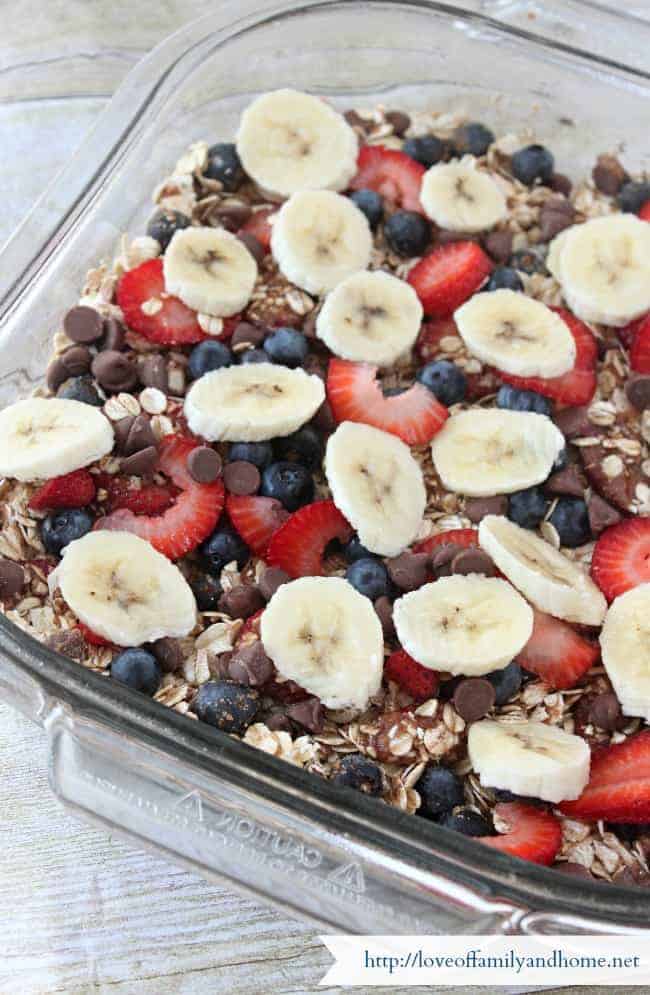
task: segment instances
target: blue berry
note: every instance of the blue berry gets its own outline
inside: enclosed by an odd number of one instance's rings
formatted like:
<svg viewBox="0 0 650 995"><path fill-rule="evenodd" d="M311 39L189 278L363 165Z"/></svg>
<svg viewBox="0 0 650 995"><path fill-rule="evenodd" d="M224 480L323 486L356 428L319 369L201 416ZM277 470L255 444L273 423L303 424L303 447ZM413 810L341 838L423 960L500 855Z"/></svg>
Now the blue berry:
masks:
<svg viewBox="0 0 650 995"><path fill-rule="evenodd" d="M365 216L370 226L373 231L379 225L383 218L384 213L383 202L381 196L373 190L363 189L354 192L350 194L350 199L362 212Z"/></svg>
<svg viewBox="0 0 650 995"><path fill-rule="evenodd" d="M623 185L618 195L618 203L621 211L628 213L638 213L643 205L650 199L650 182L631 181Z"/></svg>
<svg viewBox="0 0 650 995"><path fill-rule="evenodd" d="M254 464L258 469L262 470L271 464L273 457L273 448L270 442L262 441L264 442L241 442L231 444L228 455L228 462L242 461Z"/></svg>
<svg viewBox="0 0 650 995"><path fill-rule="evenodd" d="M140 648L128 648L114 657L110 666L111 678L135 690L151 696L157 691L160 684L161 674L159 666L154 656L149 652Z"/></svg>
<svg viewBox="0 0 650 995"><path fill-rule="evenodd" d="M204 172L207 177L221 182L225 191L231 192L237 189L243 180L245 175L235 145L231 143L218 143L208 148L208 161Z"/></svg>
<svg viewBox="0 0 650 995"><path fill-rule="evenodd" d="M455 807L464 804L463 781L448 768L429 763L425 768L417 783L417 790L421 799L420 814L431 817L437 817L451 810Z"/></svg>
<svg viewBox="0 0 650 995"><path fill-rule="evenodd" d="M168 209L159 209L151 218L148 223L146 231L147 235L158 241L161 247L161 251L164 252L176 231L187 228L191 223L190 218L185 214L179 211Z"/></svg>
<svg viewBox="0 0 650 995"><path fill-rule="evenodd" d="M354 535L347 543L344 547L344 555L348 563L353 563L356 561L361 559L372 558L373 554L362 545L357 535Z"/></svg>
<svg viewBox="0 0 650 995"><path fill-rule="evenodd" d="M523 528L534 529L542 520L546 512L547 500L540 487L531 487L524 490L510 494L508 501L508 518Z"/></svg>
<svg viewBox="0 0 650 995"><path fill-rule="evenodd" d="M529 275L537 274L548 275L548 271L543 258L539 251L531 248L516 251L511 256L509 262L510 266Z"/></svg>
<svg viewBox="0 0 650 995"><path fill-rule="evenodd" d="M267 360L292 368L301 366L309 354L309 347L306 337L300 332L292 328L283 327L275 330L265 339L263 347L267 355Z"/></svg>
<svg viewBox="0 0 650 995"><path fill-rule="evenodd" d="M478 157L486 154L490 145L495 141L495 134L484 125L478 122L471 122L458 127L454 132L452 138L455 149L459 155L469 154Z"/></svg>
<svg viewBox="0 0 650 995"><path fill-rule="evenodd" d="M260 348L254 348L243 351L240 355L239 361L241 365L245 365L259 363L268 363L270 360L266 352Z"/></svg>
<svg viewBox="0 0 650 995"><path fill-rule="evenodd" d="M335 784L347 786L369 795L376 796L380 794L382 789L382 778L380 769L374 762L361 754L347 754L341 761L339 769L332 779Z"/></svg>
<svg viewBox="0 0 650 995"><path fill-rule="evenodd" d="M218 579L210 574L202 573L198 573L190 577L189 583L195 597L199 611L204 612L216 611L218 607L218 603L222 593L222 589Z"/></svg>
<svg viewBox="0 0 650 995"><path fill-rule="evenodd" d="M438 360L427 364L418 371L416 379L431 391L442 404L449 406L464 400L467 388L467 382L464 372L452 362L445 360Z"/></svg>
<svg viewBox="0 0 650 995"><path fill-rule="evenodd" d="M425 253L431 241L431 223L422 215L413 211L400 210L395 212L384 224L384 234L390 248L399 255L406 257L420 256Z"/></svg>
<svg viewBox="0 0 650 995"><path fill-rule="evenodd" d="M63 509L50 513L41 523L40 528L41 538L48 553L59 556L62 550L71 542L82 537L92 529L94 522L92 515L83 509Z"/></svg>
<svg viewBox="0 0 650 995"><path fill-rule="evenodd" d="M206 340L195 346L190 353L188 367L191 377L196 380L211 371L230 366L234 360L231 351L224 343L214 340Z"/></svg>
<svg viewBox="0 0 650 995"><path fill-rule="evenodd" d="M532 185L537 181L548 183L554 171L554 157L548 149L538 144L532 144L521 149L514 153L511 160L511 167L513 175L522 183L528 186Z"/></svg>
<svg viewBox="0 0 650 995"><path fill-rule="evenodd" d="M492 273L484 289L487 291L493 291L499 289L509 289L515 291L523 291L524 287L522 279L516 269L504 266L496 268Z"/></svg>
<svg viewBox="0 0 650 995"><path fill-rule="evenodd" d="M313 479L308 469L300 464L287 461L279 461L272 464L264 470L262 478L261 495L279 500L288 511L294 511L303 505L313 500L314 494L314 484Z"/></svg>
<svg viewBox="0 0 650 995"><path fill-rule="evenodd" d="M310 425L305 425L291 435L283 438L278 438L275 442L275 448L278 455L285 460L300 462L311 470L321 465L323 450L322 440L316 429Z"/></svg>
<svg viewBox="0 0 650 995"><path fill-rule="evenodd" d="M349 583L360 593L374 602L379 597L388 595L390 588L390 583L387 570L382 562L374 558L361 558L352 563L347 570L345 576Z"/></svg>
<svg viewBox="0 0 650 995"><path fill-rule="evenodd" d="M497 394L496 401L497 407L513 411L532 412L549 416L553 408L549 399L531 390L523 390L506 384L501 386Z"/></svg>
<svg viewBox="0 0 650 995"><path fill-rule="evenodd" d="M401 150L411 158L428 168L443 160L448 150L447 144L435 135L427 135L414 138L410 138L405 141Z"/></svg>
<svg viewBox="0 0 650 995"><path fill-rule="evenodd" d="M97 390L93 379L89 376L79 376L70 378L63 382L57 391L57 397L67 399L74 400L94 406L102 406L104 403Z"/></svg>
<svg viewBox="0 0 650 995"><path fill-rule="evenodd" d="M249 559L249 551L248 547L237 533L227 528L219 528L199 547L206 570L218 577L225 566L235 560L241 569Z"/></svg>
<svg viewBox="0 0 650 995"><path fill-rule="evenodd" d="M521 668L517 662L513 661L504 668L493 672L487 675L487 678L492 684L495 689L495 703L498 707L504 704L517 693L521 686L523 681L523 677Z"/></svg>
<svg viewBox="0 0 650 995"><path fill-rule="evenodd" d="M221 681L209 681L200 686L192 706L193 710L199 719L225 732L239 734L243 733L254 720L260 707L260 697L258 692L247 686L223 680Z"/></svg>
<svg viewBox="0 0 650 995"><path fill-rule="evenodd" d="M455 813L448 813L442 816L438 823L445 828L451 829L464 835L476 837L492 835L492 830L489 824L480 814L469 808L464 808Z"/></svg>
<svg viewBox="0 0 650 995"><path fill-rule="evenodd" d="M549 519L557 532L562 546L573 548L583 545L591 539L591 532L587 507L585 501L578 497L567 496L559 498Z"/></svg>

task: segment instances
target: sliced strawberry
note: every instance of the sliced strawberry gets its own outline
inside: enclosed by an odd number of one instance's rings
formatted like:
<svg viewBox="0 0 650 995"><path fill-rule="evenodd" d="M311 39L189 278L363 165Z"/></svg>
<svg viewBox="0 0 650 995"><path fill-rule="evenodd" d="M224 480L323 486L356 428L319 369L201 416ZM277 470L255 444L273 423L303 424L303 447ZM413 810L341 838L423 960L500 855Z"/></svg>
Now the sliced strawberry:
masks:
<svg viewBox="0 0 650 995"><path fill-rule="evenodd" d="M196 313L177 298L169 295L165 291L162 258L154 258L124 273L117 285L116 300L123 312L127 325L150 341L166 345L192 344L208 337L199 326ZM158 301L161 305L160 309L151 314L144 313L143 306L147 301Z"/></svg>
<svg viewBox="0 0 650 995"><path fill-rule="evenodd" d="M552 813L521 802L497 803L493 814L500 820L507 824L508 829L498 836L478 837L478 841L485 845L522 859L547 866L552 864L560 848L562 837L560 822Z"/></svg>
<svg viewBox="0 0 650 995"><path fill-rule="evenodd" d="M323 574L323 557L327 544L336 539L345 542L351 537L352 529L332 500L324 500L307 505L294 512L272 537L268 547L267 560L270 565L282 568L293 578L305 576L319 576Z"/></svg>
<svg viewBox="0 0 650 995"><path fill-rule="evenodd" d="M590 780L578 800L562 802L559 807L564 814L576 818L596 821L644 823L650 820L650 730L643 730L622 742L592 753Z"/></svg>
<svg viewBox="0 0 650 995"><path fill-rule="evenodd" d="M265 250L266 252L270 251L272 227L268 219L277 213L277 208L264 208L254 212L241 228L238 234L249 234L255 237Z"/></svg>
<svg viewBox="0 0 650 995"><path fill-rule="evenodd" d="M517 656L517 662L527 670L535 674L555 689L561 690L573 687L598 659L599 651L597 644L584 639L567 623L542 612L534 609L534 622L532 635L525 647Z"/></svg>
<svg viewBox="0 0 650 995"><path fill-rule="evenodd" d="M445 338L456 338L462 348L462 341L459 334L458 329L453 317L447 317L427 321L423 323L414 347L415 354L419 362L423 364L429 363L444 352L441 347L441 340Z"/></svg>
<svg viewBox="0 0 650 995"><path fill-rule="evenodd" d="M428 553L432 552L436 547L445 544L451 544L466 548L479 545L478 540L478 529L466 528L464 529L455 529L442 532L428 538L417 544L413 548L415 553L419 553L423 552Z"/></svg>
<svg viewBox="0 0 650 995"><path fill-rule="evenodd" d="M137 515L153 515L160 514L168 509L173 503L177 491L168 485L146 485L138 488L133 486L129 481L119 477L112 477L107 485L108 497L108 508L111 512L121 509L128 509Z"/></svg>
<svg viewBox="0 0 650 995"><path fill-rule="evenodd" d="M194 481L187 469L187 456L199 443L180 436L166 436L159 446L159 467L180 491L173 505L160 515L136 515L131 509L120 509L97 521L94 528L130 531L148 541L160 552L172 559L176 559L195 549L215 528L224 504L224 487L220 480L210 484L201 484Z"/></svg>
<svg viewBox="0 0 650 995"><path fill-rule="evenodd" d="M327 382L328 399L336 422L350 421L367 424L396 435L409 445L418 446L428 444L441 427L448 416L448 411L425 386L416 382L402 394L385 397L377 379L378 367L334 358L330 361Z"/></svg>
<svg viewBox="0 0 650 995"><path fill-rule="evenodd" d="M520 377L498 371L502 380L519 388L531 390L567 405L574 406L588 404L592 398L596 388L596 370L598 351L596 340L587 326L567 310L560 308L552 308L564 320L572 334L576 345L576 359L573 369L561 376L552 378L530 377Z"/></svg>
<svg viewBox="0 0 650 995"><path fill-rule="evenodd" d="M106 639L102 636L96 633L83 622L78 622L76 627L81 633L86 642L90 645L101 647L107 647L113 645L110 641Z"/></svg>
<svg viewBox="0 0 650 995"><path fill-rule="evenodd" d="M642 220L646 221L650 221L650 200L647 200L642 206L639 212L638 217Z"/></svg>
<svg viewBox="0 0 650 995"><path fill-rule="evenodd" d="M636 518L625 520L605 530L596 542L591 561L591 576L610 602L626 591L643 583L650 582L650 518Z"/></svg>
<svg viewBox="0 0 650 995"><path fill-rule="evenodd" d="M235 529L252 551L261 557L265 556L269 541L274 534L288 518L289 514L278 500L266 497L229 495L226 501L226 510Z"/></svg>
<svg viewBox="0 0 650 995"><path fill-rule="evenodd" d="M384 663L384 677L396 683L405 691L417 700L423 701L436 695L439 685L439 677L437 672L425 667L415 660L405 650L401 649L392 653Z"/></svg>
<svg viewBox="0 0 650 995"><path fill-rule="evenodd" d="M469 241L460 241L439 246L417 263L409 273L408 280L415 290L422 304L426 315L437 318L449 317L459 307L479 288L492 269L492 262L477 243Z"/></svg>
<svg viewBox="0 0 650 995"><path fill-rule="evenodd" d="M650 314L646 314L632 321L628 324L615 330L619 339L624 347L629 351L632 347L639 330L650 317Z"/></svg>
<svg viewBox="0 0 650 995"><path fill-rule="evenodd" d="M96 487L94 478L87 469L78 469L67 474L50 479L36 490L29 501L29 507L35 510L40 510L62 508L79 508L84 507L92 502L96 493Z"/></svg>
<svg viewBox="0 0 650 995"><path fill-rule="evenodd" d="M645 374L650 373L650 315L646 315L643 319L638 322L636 326L634 337L630 350L630 364L633 370L638 373Z"/></svg>
<svg viewBox="0 0 650 995"><path fill-rule="evenodd" d="M426 171L424 166L414 160L404 152L386 148L380 145L363 145L360 150L357 162L358 172L349 185L351 190L371 189L393 204L406 210L421 212L420 193L422 179Z"/></svg>

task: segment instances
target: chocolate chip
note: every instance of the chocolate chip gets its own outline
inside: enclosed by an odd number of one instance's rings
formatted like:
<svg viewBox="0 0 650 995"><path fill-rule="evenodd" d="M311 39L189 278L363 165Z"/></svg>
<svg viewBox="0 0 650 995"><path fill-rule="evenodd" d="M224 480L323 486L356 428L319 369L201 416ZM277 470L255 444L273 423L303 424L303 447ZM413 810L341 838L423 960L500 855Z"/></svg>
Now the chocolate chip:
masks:
<svg viewBox="0 0 650 995"><path fill-rule="evenodd" d="M396 633L393 617L393 606L389 598L385 596L380 596L374 603L374 607L381 624L383 633L386 639L390 639L394 637Z"/></svg>
<svg viewBox="0 0 650 995"><path fill-rule="evenodd" d="M622 520L622 514L597 494L593 493L590 497L588 503L588 514L591 532L595 539L606 529Z"/></svg>
<svg viewBox="0 0 650 995"><path fill-rule="evenodd" d="M451 563L454 557L464 548L456 544L444 542L435 547L430 554L430 564L433 571L437 577L447 576L451 575Z"/></svg>
<svg viewBox="0 0 650 995"><path fill-rule="evenodd" d="M13 597L21 593L25 584L25 576L23 568L20 564L8 559L2 558L0 561L0 599L4 599Z"/></svg>
<svg viewBox="0 0 650 995"><path fill-rule="evenodd" d="M324 383L327 379L327 367L325 362L319 357L313 354L309 354L302 365L304 369L308 374L318 376Z"/></svg>
<svg viewBox="0 0 650 995"><path fill-rule="evenodd" d="M549 188L555 192L562 194L567 197L570 195L572 188L572 182L569 177L564 174L558 173L553 173L548 183Z"/></svg>
<svg viewBox="0 0 650 995"><path fill-rule="evenodd" d="M279 568L271 567L264 571L258 583L259 590L263 597L268 603L279 587L291 580L290 574Z"/></svg>
<svg viewBox="0 0 650 995"><path fill-rule="evenodd" d="M435 241L436 245L445 245L461 241L466 241L479 242L480 238L477 234L452 230L444 228L439 228L435 233Z"/></svg>
<svg viewBox="0 0 650 995"><path fill-rule="evenodd" d="M549 242L560 232L573 224L576 212L572 204L565 197L556 197L550 199L542 206L539 217L540 237L543 242Z"/></svg>
<svg viewBox="0 0 650 995"><path fill-rule="evenodd" d="M74 660L79 661L83 660L86 652L86 644L81 632L76 628L52 633L46 638L45 643L50 649Z"/></svg>
<svg viewBox="0 0 650 995"><path fill-rule="evenodd" d="M246 619L264 607L265 603L260 591L256 585L248 584L240 584L222 595L218 602L219 610L229 615L233 618L239 618Z"/></svg>
<svg viewBox="0 0 650 995"><path fill-rule="evenodd" d="M218 679L228 679L229 675L229 667L230 661L233 655L233 651L227 651L216 656L208 656L208 666L211 676Z"/></svg>
<svg viewBox="0 0 650 995"><path fill-rule="evenodd" d="M225 488L232 494L242 496L255 494L258 490L261 482L260 470L254 464L241 460L237 460L226 464L223 473Z"/></svg>
<svg viewBox="0 0 650 995"><path fill-rule="evenodd" d="M89 370L93 355L87 347L78 345L70 347L57 357L48 367L46 378L48 388L54 393L70 377L82 375Z"/></svg>
<svg viewBox="0 0 650 995"><path fill-rule="evenodd" d="M158 449L154 446L150 446L122 459L120 463L121 472L127 475L143 477L151 476L157 468L159 459Z"/></svg>
<svg viewBox="0 0 650 995"><path fill-rule="evenodd" d="M650 407L650 376L646 375L631 375L626 384L625 388L628 399L633 406L639 410L643 411Z"/></svg>
<svg viewBox="0 0 650 995"><path fill-rule="evenodd" d="M399 137L403 136L410 126L411 122L409 115L401 111L387 111L384 116L386 121L392 126L394 134Z"/></svg>
<svg viewBox="0 0 650 995"><path fill-rule="evenodd" d="M119 320L113 317L107 317L104 321L104 335L101 344L102 350L120 351L124 348L126 339L126 328Z"/></svg>
<svg viewBox="0 0 650 995"><path fill-rule="evenodd" d="M570 440L577 437L584 437L599 434L599 430L589 419L587 406L567 408L554 414L554 422L565 437Z"/></svg>
<svg viewBox="0 0 650 995"><path fill-rule="evenodd" d="M402 591L412 591L424 585L428 578L429 557L428 553L414 553L407 551L389 560L386 564L389 575L394 584Z"/></svg>
<svg viewBox="0 0 650 995"><path fill-rule="evenodd" d="M606 692L597 696L591 704L589 712L589 717L592 724L607 731L615 731L618 727L620 723L622 715L620 704L616 696L613 692Z"/></svg>
<svg viewBox="0 0 650 995"><path fill-rule="evenodd" d="M274 669L272 662L265 652L260 639L235 651L231 657L228 666L228 675L231 679L247 686L259 687L267 683L273 675Z"/></svg>
<svg viewBox="0 0 650 995"><path fill-rule="evenodd" d="M496 263L507 263L512 253L513 236L511 232L507 231L494 231L485 236L483 240L483 245L486 251Z"/></svg>
<svg viewBox="0 0 650 995"><path fill-rule="evenodd" d="M464 512L467 518L473 523L479 523L482 519L488 515L495 515L502 516L507 513L508 505L508 499L504 494L492 497L467 498L465 502Z"/></svg>
<svg viewBox="0 0 650 995"><path fill-rule="evenodd" d="M292 727L290 721L283 710L280 708L275 708L264 718L264 722L268 729L275 731L283 731L291 733L292 731Z"/></svg>
<svg viewBox="0 0 650 995"><path fill-rule="evenodd" d="M70 375L60 358L57 358L50 363L47 369L46 376L46 382L48 389L55 394L59 387L68 379Z"/></svg>
<svg viewBox="0 0 650 995"><path fill-rule="evenodd" d="M215 450L208 446L199 446L191 451L187 460L187 466L190 475L196 482L206 484L216 481L221 476L222 468L222 460L219 454Z"/></svg>
<svg viewBox="0 0 650 995"><path fill-rule="evenodd" d="M368 124L366 120L360 116L357 111L352 109L344 112L344 119L353 127L359 127L365 130Z"/></svg>
<svg viewBox="0 0 650 995"><path fill-rule="evenodd" d="M115 393L132 390L138 382L138 376L135 367L126 356L116 350L108 350L98 354L94 359L91 365L93 375L101 386L107 391Z"/></svg>
<svg viewBox="0 0 650 995"><path fill-rule="evenodd" d="M260 266L264 259L266 254L265 248L256 236L248 232L239 232L237 237L245 246L254 259L257 265Z"/></svg>
<svg viewBox="0 0 650 995"><path fill-rule="evenodd" d="M93 308L86 306L77 306L68 311L63 320L63 325L66 335L73 341L80 344L89 344L98 341L104 334L104 322L102 316Z"/></svg>
<svg viewBox="0 0 650 995"><path fill-rule="evenodd" d="M609 196L615 196L629 177L626 171L618 159L612 155L600 155L592 171L592 177L596 187L601 192Z"/></svg>
<svg viewBox="0 0 650 995"><path fill-rule="evenodd" d="M569 495L579 497L583 497L586 484L584 477L577 466L570 465L565 468L549 476L544 485L547 492L554 495Z"/></svg>
<svg viewBox="0 0 650 995"><path fill-rule="evenodd" d="M130 431L135 420L134 416L128 416L113 423L113 427L115 442L115 447L118 453L126 455L126 448Z"/></svg>
<svg viewBox="0 0 650 995"><path fill-rule="evenodd" d="M134 418L124 444L124 455L129 456L146 449L156 446L156 438L151 427L150 421L146 415L141 414Z"/></svg>
<svg viewBox="0 0 650 995"><path fill-rule="evenodd" d="M181 644L178 640L170 637L164 637L157 640L151 644L151 651L164 672L171 673L180 669L184 660L184 655Z"/></svg>
<svg viewBox="0 0 650 995"><path fill-rule="evenodd" d="M138 365L138 375L142 384L147 387L155 387L167 394L169 388L167 364L163 356L156 354L148 354L139 358Z"/></svg>
<svg viewBox="0 0 650 995"><path fill-rule="evenodd" d="M485 678L468 678L461 681L457 686L453 695L453 705L460 716L467 722L473 722L482 718L488 713L495 703L495 689L491 682Z"/></svg>
<svg viewBox="0 0 650 995"><path fill-rule="evenodd" d="M582 865L574 862L564 862L555 866L555 870L567 875L582 878L594 880L593 877L588 869Z"/></svg>
<svg viewBox="0 0 650 995"><path fill-rule="evenodd" d="M232 348L239 346L248 345L252 347L256 347L261 345L266 337L266 333L263 329L248 322L241 322L236 326L231 339L230 344Z"/></svg>
<svg viewBox="0 0 650 995"><path fill-rule="evenodd" d="M324 724L324 709L319 699L315 696L311 696L302 701L289 705L286 711L288 717L298 723L312 733L316 734L321 732Z"/></svg>
<svg viewBox="0 0 650 995"><path fill-rule="evenodd" d="M312 423L317 430L324 434L330 433L335 429L336 423L329 403L326 399L321 405L313 418Z"/></svg>
<svg viewBox="0 0 650 995"><path fill-rule="evenodd" d="M233 233L239 230L248 220L252 213L251 209L248 205L226 204L218 207L215 212L215 216L226 230Z"/></svg>
<svg viewBox="0 0 650 995"><path fill-rule="evenodd" d="M489 577L494 576L496 571L493 563L489 555L482 550L476 547L471 547L463 550L455 555L451 562L451 573L457 575L480 574Z"/></svg>

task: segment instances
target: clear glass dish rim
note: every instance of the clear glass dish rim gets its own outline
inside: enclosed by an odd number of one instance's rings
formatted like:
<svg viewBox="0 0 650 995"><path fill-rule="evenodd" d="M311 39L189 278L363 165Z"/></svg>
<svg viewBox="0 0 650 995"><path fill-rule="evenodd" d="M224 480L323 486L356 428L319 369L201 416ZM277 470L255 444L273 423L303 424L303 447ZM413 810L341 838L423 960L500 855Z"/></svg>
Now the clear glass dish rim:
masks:
<svg viewBox="0 0 650 995"><path fill-rule="evenodd" d="M278 806L370 846L417 870L460 874L475 889L537 908L555 908L601 921L605 904L608 923L640 921L650 918L650 895L642 890L610 884L605 893L601 884L567 876L516 860L493 849L487 866L476 867L477 845L468 839L333 784L276 759L206 725L191 720L94 673L48 649L0 614L0 653L37 683L49 701L61 702L75 714L93 715L181 762L246 788ZM294 18L315 9L332 11L347 6L401 8L409 7L464 21L568 61L576 59L594 67L648 83L650 73L542 37L478 13L431 0L304 0L299 7L276 0L240 0L237 17L212 13L195 20L162 42L128 74L91 132L0 253L0 325L18 303L22 295L45 268L52 253L73 239L76 225L91 208L98 191L108 183L121 155L129 148L129 137L155 108L156 100L175 67L210 36L221 43L244 31L281 18ZM38 223L39 207L54 192L64 207L59 220L45 238ZM584 1L581 6L595 10L604 8Z"/></svg>

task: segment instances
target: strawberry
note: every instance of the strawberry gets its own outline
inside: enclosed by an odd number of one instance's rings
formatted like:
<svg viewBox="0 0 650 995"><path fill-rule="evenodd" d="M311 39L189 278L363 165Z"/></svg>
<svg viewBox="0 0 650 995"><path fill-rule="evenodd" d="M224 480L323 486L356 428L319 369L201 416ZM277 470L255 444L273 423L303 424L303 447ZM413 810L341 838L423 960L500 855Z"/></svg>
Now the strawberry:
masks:
<svg viewBox="0 0 650 995"><path fill-rule="evenodd" d="M96 487L94 479L87 469L78 469L67 474L50 479L34 492L29 502L29 507L35 510L39 510L63 508L81 508L91 503L95 497Z"/></svg>
<svg viewBox="0 0 650 995"><path fill-rule="evenodd" d="M479 245L471 241L459 241L439 246L419 261L409 272L408 281L414 288L422 304L426 315L436 318L450 317L481 285L492 269L492 262Z"/></svg>
<svg viewBox="0 0 650 995"><path fill-rule="evenodd" d="M448 543L462 547L478 546L478 529L465 528L463 529L455 529L442 532L430 537L414 546L414 552L419 553L430 553L438 546Z"/></svg>
<svg viewBox="0 0 650 995"><path fill-rule="evenodd" d="M274 534L290 515L278 500L266 497L229 495L226 501L226 510L235 529L251 550L259 556L264 557L266 553L269 541Z"/></svg>
<svg viewBox="0 0 650 995"><path fill-rule="evenodd" d="M447 410L426 387L419 383L415 383L403 393L392 397L385 397L377 379L378 367L334 358L330 361L327 382L327 393L332 412L337 422L349 421L367 424L396 435L409 445L418 446L428 444L449 415Z"/></svg>
<svg viewBox="0 0 650 995"><path fill-rule="evenodd" d="M638 217L642 220L646 221L650 221L650 200L647 200L642 206L639 212Z"/></svg>
<svg viewBox="0 0 650 995"><path fill-rule="evenodd" d="M78 622L76 627L81 633L86 642L90 645L100 647L106 647L114 645L111 642L95 632L82 622Z"/></svg>
<svg viewBox="0 0 650 995"><path fill-rule="evenodd" d="M560 308L552 308L567 325L575 341L576 347L576 359L573 369L562 375L554 378L522 377L499 372L502 380L519 388L531 390L567 405L576 406L588 404L591 400L596 388L596 368L598 353L596 340L588 327L567 310Z"/></svg>
<svg viewBox="0 0 650 995"><path fill-rule="evenodd" d="M646 314L632 321L627 325L615 329L617 336L626 350L631 350L637 334L640 329L650 317L650 314Z"/></svg>
<svg viewBox="0 0 650 995"><path fill-rule="evenodd" d="M439 678L438 673L423 666L414 659L405 651L401 649L392 653L384 663L384 677L396 683L415 699L423 701L435 696L439 686Z"/></svg>
<svg viewBox="0 0 650 995"><path fill-rule="evenodd" d="M440 345L442 338L457 338L459 344L462 348L462 341L459 334L458 329L453 317L446 317L423 322L414 347L415 355L420 363L427 364L440 356L443 351Z"/></svg>
<svg viewBox="0 0 650 995"><path fill-rule="evenodd" d="M496 836L478 837L479 842L513 856L539 864L548 866L552 864L560 848L562 837L560 822L552 813L521 802L498 803L494 810L494 815L508 825L508 830Z"/></svg>
<svg viewBox="0 0 650 995"><path fill-rule="evenodd" d="M293 578L305 576L319 576L323 574L323 557L327 544L336 539L345 542L351 537L352 529L332 500L323 500L304 506L293 513L271 538L268 548L267 561L270 565L282 568Z"/></svg>
<svg viewBox="0 0 650 995"><path fill-rule="evenodd" d="M593 552L591 564L591 576L608 600L611 601L623 593L643 583L650 582L650 518L637 518L625 520L605 530L598 539Z"/></svg>
<svg viewBox="0 0 650 995"><path fill-rule="evenodd" d="M192 344L209 338L199 326L196 313L177 298L169 295L165 291L162 258L154 258L124 273L118 283L116 291L116 300L123 312L127 325L150 341L166 345ZM161 309L152 314L147 314L141 309L145 302L153 300L160 301Z"/></svg>
<svg viewBox="0 0 650 995"><path fill-rule="evenodd" d="M646 729L635 734L622 742L593 752L589 782L580 797L573 801L562 802L558 807L565 815L586 820L604 820L615 823L644 823L650 820L650 730Z"/></svg>
<svg viewBox="0 0 650 995"><path fill-rule="evenodd" d="M386 148L379 145L363 145L360 150L357 162L358 172L349 185L351 190L371 189L396 206L406 210L423 213L420 201L420 190L422 179L425 173L425 167L401 151Z"/></svg>
<svg viewBox="0 0 650 995"><path fill-rule="evenodd" d="M650 373L650 315L647 315L636 324L634 338L630 348L630 364L633 370L638 373L645 374Z"/></svg>
<svg viewBox="0 0 650 995"><path fill-rule="evenodd" d="M532 635L526 645L517 657L517 662L527 670L535 674L555 689L563 690L574 686L580 679L596 662L599 656L598 645L583 638L567 623L542 612L534 609L534 622Z"/></svg>
<svg viewBox="0 0 650 995"><path fill-rule="evenodd" d="M161 441L159 449L159 467L180 491L173 505L161 514L151 515L136 515L131 509L122 508L97 521L95 528L130 531L148 541L159 551L171 559L176 559L195 549L215 528L224 504L224 488L221 480L208 484L201 484L194 481L187 469L187 456L199 443L181 436L167 436Z"/></svg>
<svg viewBox="0 0 650 995"><path fill-rule="evenodd" d="M264 208L254 212L241 228L238 234L248 234L254 236L262 246L266 252L270 251L271 236L272 228L268 219L277 213L277 208Z"/></svg>
<svg viewBox="0 0 650 995"><path fill-rule="evenodd" d="M162 513L173 504L176 491L168 485L146 485L139 488L132 486L129 481L118 477L112 477L107 485L108 497L108 507L111 512L123 508L128 509L135 514L144 515L153 515Z"/></svg>

